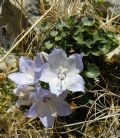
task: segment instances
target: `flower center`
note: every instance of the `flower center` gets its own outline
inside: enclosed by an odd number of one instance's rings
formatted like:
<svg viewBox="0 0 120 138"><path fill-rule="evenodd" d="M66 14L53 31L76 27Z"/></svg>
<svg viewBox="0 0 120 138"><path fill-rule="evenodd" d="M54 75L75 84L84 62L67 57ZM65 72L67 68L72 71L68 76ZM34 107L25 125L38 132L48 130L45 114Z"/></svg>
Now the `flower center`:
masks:
<svg viewBox="0 0 120 138"><path fill-rule="evenodd" d="M27 73L26 76L27 74L27 80L30 81L34 80L34 76L30 74Z"/></svg>
<svg viewBox="0 0 120 138"><path fill-rule="evenodd" d="M60 72L58 74L58 79L63 80L66 78L66 73L67 69L60 66Z"/></svg>
<svg viewBox="0 0 120 138"><path fill-rule="evenodd" d="M48 103L50 101L50 97L44 97L43 100L44 103Z"/></svg>
<svg viewBox="0 0 120 138"><path fill-rule="evenodd" d="M64 73L60 73L59 72L58 77L60 80L64 80L66 78L66 74Z"/></svg>

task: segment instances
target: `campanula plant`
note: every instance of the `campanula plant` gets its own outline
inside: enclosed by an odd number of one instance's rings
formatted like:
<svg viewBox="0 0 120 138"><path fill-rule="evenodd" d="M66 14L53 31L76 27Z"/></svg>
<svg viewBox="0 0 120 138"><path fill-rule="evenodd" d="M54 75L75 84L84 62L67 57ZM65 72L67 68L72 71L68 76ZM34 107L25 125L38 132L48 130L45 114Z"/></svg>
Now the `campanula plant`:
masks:
<svg viewBox="0 0 120 138"><path fill-rule="evenodd" d="M29 110L27 114L28 117L33 118L39 117L40 119L40 120L44 126L48 128L48 127L52 127L54 124L55 118L58 116L68 116L72 112L69 105L64 101L65 95L63 97L62 95L60 96L59 97L54 94L53 94L48 90L38 88L36 93L35 94L36 99L33 103L33 104Z"/></svg>
<svg viewBox="0 0 120 138"><path fill-rule="evenodd" d="M35 62L34 60L33 62L32 60L22 56L20 59L19 65L19 69L20 71L16 73L11 73L13 74L8 75L8 78L15 82L17 85L22 85L27 84L25 85L29 84L28 85L37 83L39 80L40 76L40 72L42 64L43 64L41 58L40 60L40 56L36 56Z"/></svg>
<svg viewBox="0 0 120 138"><path fill-rule="evenodd" d="M43 40L41 44L42 49L44 49L44 51L51 51L57 45L58 48L62 48L68 54L66 55L70 55L73 53L83 53L84 55L84 76L90 80L98 80L100 77L101 72L100 72L103 65L104 64L99 63L99 61L103 61L103 59L106 55L108 53L117 47L119 47L119 41L117 38L117 34L106 29L103 29L99 26L101 26L101 23L97 19L92 16L85 16L81 17L75 16L71 16L67 18L63 20L63 19L58 20L58 22L53 26L51 23L51 27L46 31L47 35L46 39ZM89 88L89 84L87 82L86 84ZM49 24L48 20L47 23Z"/></svg>
<svg viewBox="0 0 120 138"><path fill-rule="evenodd" d="M54 49L50 55L49 53L48 61L49 62L43 65L43 70L40 79L42 81L49 83L50 89L51 92L57 95L61 94L61 93L67 89L74 92L80 91L84 92L84 82L83 78L79 74L83 69L82 56L79 54L74 54L70 56L67 59L67 56L65 52L61 49Z"/></svg>
<svg viewBox="0 0 120 138"><path fill-rule="evenodd" d="M16 106L18 107L22 105L30 105L34 99L34 93L35 95L34 91L35 93L35 87L27 85L18 85L13 91L14 94L19 97L17 101L16 102Z"/></svg>
<svg viewBox="0 0 120 138"><path fill-rule="evenodd" d="M54 125L55 118L58 116L68 116L72 111L69 105L66 101L65 103L65 99L67 96L68 92L67 90L74 92L78 92L80 91L84 92L84 85L85 83L82 77L79 73L81 73L83 69L82 55L76 53L71 55L68 58L67 55L62 49L55 49L48 55L47 53L43 52L38 53L34 61L29 59L25 57L21 57L19 63L19 72L11 74L7 77L16 83L16 87L13 91L13 92L18 98L16 104L18 107L22 105L32 105L29 110L27 114L27 117L34 118L39 117L43 125L48 128L49 127L53 127ZM42 89L40 83L42 81L49 84L49 89Z"/></svg>

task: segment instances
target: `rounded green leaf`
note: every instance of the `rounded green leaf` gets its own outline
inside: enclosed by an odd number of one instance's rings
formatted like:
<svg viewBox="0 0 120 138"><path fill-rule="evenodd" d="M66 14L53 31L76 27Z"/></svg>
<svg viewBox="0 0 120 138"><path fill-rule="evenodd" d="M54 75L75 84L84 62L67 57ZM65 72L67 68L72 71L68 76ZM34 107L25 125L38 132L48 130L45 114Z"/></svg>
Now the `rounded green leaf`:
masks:
<svg viewBox="0 0 120 138"><path fill-rule="evenodd" d="M77 27L76 25L76 30L74 34L75 36L80 34L81 33L86 31L86 28L83 26L78 25Z"/></svg>
<svg viewBox="0 0 120 138"><path fill-rule="evenodd" d="M80 34L76 36L73 36L73 39L77 41L78 44L84 44L84 42L82 34Z"/></svg>
<svg viewBox="0 0 120 138"><path fill-rule="evenodd" d="M89 17L83 17L81 20L82 24L85 26L93 26L95 22L95 20L93 18Z"/></svg>
<svg viewBox="0 0 120 138"><path fill-rule="evenodd" d="M55 36L55 41L60 41L62 38L62 34L61 33Z"/></svg>
<svg viewBox="0 0 120 138"><path fill-rule="evenodd" d="M58 33L58 31L51 31L50 34L51 36L55 37Z"/></svg>
<svg viewBox="0 0 120 138"><path fill-rule="evenodd" d="M46 31L46 30L50 29L50 23L48 22L49 23L44 22L46 23L41 24L40 28L42 31Z"/></svg>
<svg viewBox="0 0 120 138"><path fill-rule="evenodd" d="M110 44L109 43L107 44L101 44L100 43L99 48L103 53L104 54L108 53L110 49Z"/></svg>
<svg viewBox="0 0 120 138"><path fill-rule="evenodd" d="M94 42L90 39L86 39L88 40L84 41L84 43L88 48L92 48L92 43Z"/></svg>
<svg viewBox="0 0 120 138"><path fill-rule="evenodd" d="M45 47L48 49L52 49L54 45L49 41L45 43Z"/></svg>
<svg viewBox="0 0 120 138"><path fill-rule="evenodd" d="M99 68L94 64L89 64L87 68L88 69L85 73L85 75L89 78L95 78L99 76L100 75Z"/></svg>

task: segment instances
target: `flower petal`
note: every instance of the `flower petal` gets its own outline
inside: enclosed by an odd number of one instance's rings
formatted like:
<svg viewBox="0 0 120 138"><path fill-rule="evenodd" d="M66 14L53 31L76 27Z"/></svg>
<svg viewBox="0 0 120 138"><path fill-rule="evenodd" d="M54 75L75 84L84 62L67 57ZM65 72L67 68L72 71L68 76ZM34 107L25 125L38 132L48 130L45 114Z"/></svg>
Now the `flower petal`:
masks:
<svg viewBox="0 0 120 138"><path fill-rule="evenodd" d="M39 72L40 71L42 66L44 63L41 58L40 54L38 53L37 53L34 63L34 70L35 72Z"/></svg>
<svg viewBox="0 0 120 138"><path fill-rule="evenodd" d="M68 91L63 91L59 96L59 98L64 99L67 97L68 93Z"/></svg>
<svg viewBox="0 0 120 138"><path fill-rule="evenodd" d="M39 117L41 121L44 126L44 127L48 128L53 127L55 119L52 115L48 114L45 114L47 115L43 117L39 116Z"/></svg>
<svg viewBox="0 0 120 138"><path fill-rule="evenodd" d="M43 100L44 97L47 97L51 94L49 90L45 89L41 89L41 87L37 87L37 92L35 93L36 97L38 100L39 101Z"/></svg>
<svg viewBox="0 0 120 138"><path fill-rule="evenodd" d="M20 96L19 97L19 98L16 103L17 106L26 105L28 105L35 102L36 100L35 93L33 92L28 93L30 94L24 94Z"/></svg>
<svg viewBox="0 0 120 138"><path fill-rule="evenodd" d="M60 116L67 116L72 113L72 110L70 108L69 104L68 104L64 101L59 98L55 98L51 100L51 105L56 113Z"/></svg>
<svg viewBox="0 0 120 138"><path fill-rule="evenodd" d="M49 85L51 93L56 94L58 97L61 93L62 95L62 92L66 90L66 82L64 81L59 80L58 78L54 78L54 80L51 80L49 83Z"/></svg>
<svg viewBox="0 0 120 138"><path fill-rule="evenodd" d="M49 54L48 58L48 62L50 66L51 70L52 70L58 73L60 65L61 66L66 68L68 65L67 56L65 52L61 49L54 49L51 54Z"/></svg>
<svg viewBox="0 0 120 138"><path fill-rule="evenodd" d="M67 89L74 92L80 91L84 92L84 83L85 85L83 78L78 74L69 74L67 77L67 81L66 79L67 83Z"/></svg>
<svg viewBox="0 0 120 138"><path fill-rule="evenodd" d="M34 87L26 85L18 85L16 89L13 90L13 93L18 96L22 93L28 94L29 92L33 92L34 91Z"/></svg>
<svg viewBox="0 0 120 138"><path fill-rule="evenodd" d="M34 76L34 69L33 71L34 67L34 62L31 60L27 58L22 56L20 59L19 66L20 71L25 74L29 74L33 76Z"/></svg>
<svg viewBox="0 0 120 138"><path fill-rule="evenodd" d="M52 114L52 112L47 103L43 102L44 101L40 101L36 103L36 112L38 115L39 116L43 117L47 114Z"/></svg>
<svg viewBox="0 0 120 138"><path fill-rule="evenodd" d="M31 78L26 75L22 73L16 72L18 73L13 73L9 75L8 74L8 78L15 82L15 83L20 85L27 84L32 84L33 82L32 78Z"/></svg>
<svg viewBox="0 0 120 138"><path fill-rule="evenodd" d="M72 54L70 57L69 55L68 62L69 60L70 70L73 72L79 73L82 72L83 68L82 55L78 54Z"/></svg>
<svg viewBox="0 0 120 138"><path fill-rule="evenodd" d="M19 107L22 105L30 105L31 103L27 100L18 99L16 102L16 106Z"/></svg>
<svg viewBox="0 0 120 138"><path fill-rule="evenodd" d="M39 72L35 72L34 77L34 83L38 83L39 79L40 81L41 73L41 69Z"/></svg>
<svg viewBox="0 0 120 138"><path fill-rule="evenodd" d="M34 103L30 108L26 115L27 117L32 118L36 118L38 116L36 112L36 108Z"/></svg>
<svg viewBox="0 0 120 138"><path fill-rule="evenodd" d="M46 82L54 81L55 78L57 78L57 74L56 74L53 72L51 70L48 64L49 63L47 63L43 65L40 78L41 81Z"/></svg>

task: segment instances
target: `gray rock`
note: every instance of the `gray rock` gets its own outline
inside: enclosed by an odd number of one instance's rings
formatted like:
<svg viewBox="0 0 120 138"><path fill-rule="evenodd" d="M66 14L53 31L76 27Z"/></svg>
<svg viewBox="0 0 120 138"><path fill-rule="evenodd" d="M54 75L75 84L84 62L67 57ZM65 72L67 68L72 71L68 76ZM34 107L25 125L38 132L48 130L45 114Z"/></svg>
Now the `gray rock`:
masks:
<svg viewBox="0 0 120 138"><path fill-rule="evenodd" d="M5 0L3 5L2 6L2 11L0 15L0 46L2 46L6 49L8 49L11 45L16 37L22 30L23 28L24 30L27 26L27 21L24 14L22 14L20 10L15 6L8 1L10 0Z"/></svg>
<svg viewBox="0 0 120 138"><path fill-rule="evenodd" d="M24 14L28 20L28 23L29 21L32 25L33 21L34 23L36 19L40 17L41 13L40 15L40 0L23 0L21 4L21 1L22 0L17 0L17 3L16 1L15 3L16 0L9 0L11 3L19 9L21 10L21 6L19 5L22 5L23 11L24 9Z"/></svg>
<svg viewBox="0 0 120 138"><path fill-rule="evenodd" d="M37 17L40 17L41 13L40 15L40 1L38 0L27 0L26 3L25 7L27 15L28 16L32 18L33 19Z"/></svg>
<svg viewBox="0 0 120 138"><path fill-rule="evenodd" d="M103 0L105 1L101 4L97 6L99 7L97 7L99 12L100 12L107 15L108 14L116 15L120 13L120 0Z"/></svg>
<svg viewBox="0 0 120 138"><path fill-rule="evenodd" d="M17 36L25 29L27 28L35 22L40 16L40 1L38 0L23 0L23 3L21 4L21 0L0 0L0 46L4 47L6 50L9 49L12 44ZM19 5L22 5L22 9L21 6Z"/></svg>
<svg viewBox="0 0 120 138"><path fill-rule="evenodd" d="M110 11L111 9L112 14L115 14L116 15L120 13L120 0L103 0L107 3L109 3Z"/></svg>

